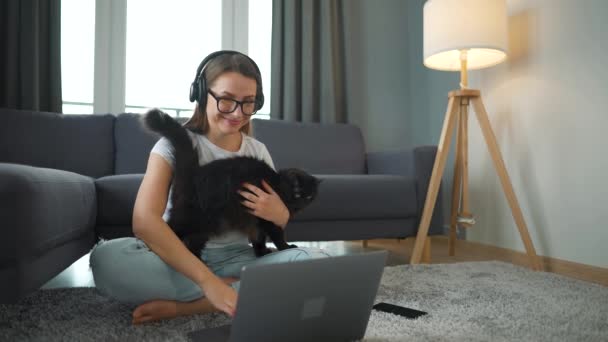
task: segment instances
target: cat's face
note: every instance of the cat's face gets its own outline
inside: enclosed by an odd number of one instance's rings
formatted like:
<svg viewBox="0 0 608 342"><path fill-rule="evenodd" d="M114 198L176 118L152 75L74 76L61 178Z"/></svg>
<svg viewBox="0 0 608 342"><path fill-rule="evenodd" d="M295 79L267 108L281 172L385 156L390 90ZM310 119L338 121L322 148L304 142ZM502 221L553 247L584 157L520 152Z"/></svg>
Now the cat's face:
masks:
<svg viewBox="0 0 608 342"><path fill-rule="evenodd" d="M286 205L291 212L296 212L302 209L311 203L316 198L319 185L321 181L313 176L299 169L292 168L279 171L282 181L282 197Z"/></svg>

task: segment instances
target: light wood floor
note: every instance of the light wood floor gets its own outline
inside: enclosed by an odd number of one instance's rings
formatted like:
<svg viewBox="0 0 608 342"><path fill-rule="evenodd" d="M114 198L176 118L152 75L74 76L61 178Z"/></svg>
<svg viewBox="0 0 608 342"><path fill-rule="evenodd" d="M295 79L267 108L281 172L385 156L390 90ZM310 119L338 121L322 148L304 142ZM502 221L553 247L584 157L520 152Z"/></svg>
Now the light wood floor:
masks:
<svg viewBox="0 0 608 342"><path fill-rule="evenodd" d="M463 240L457 240L455 256L448 256L448 238L443 236L436 236L431 238L431 264L451 263L475 261L487 261L494 260L506 262L521 266L528 267L528 260L525 253ZM402 240L390 239L368 240L368 247L364 248L361 241L335 242L318 242L302 243L298 245L305 245L316 246L334 251L338 253L355 253L370 250L386 249L390 252L387 264L392 265L408 264L414 247L414 237ZM546 257L541 257L544 271L551 272L573 278L608 286L608 269Z"/></svg>
<svg viewBox="0 0 608 342"><path fill-rule="evenodd" d="M463 240L458 240L456 246L456 256L448 256L448 238L443 236L431 237L431 263L435 264L460 262L497 260L527 267L527 259L524 253ZM362 241L299 242L294 242L299 246L317 247L327 249L335 255L352 254L384 249L389 251L388 266L408 264L414 244L414 238L404 239L405 240L387 239L369 240L367 248L363 247ZM544 270L566 276L603 285L608 287L608 269L596 267L555 259L542 257ZM56 277L49 281L43 288L94 286L93 278L88 265L88 253Z"/></svg>

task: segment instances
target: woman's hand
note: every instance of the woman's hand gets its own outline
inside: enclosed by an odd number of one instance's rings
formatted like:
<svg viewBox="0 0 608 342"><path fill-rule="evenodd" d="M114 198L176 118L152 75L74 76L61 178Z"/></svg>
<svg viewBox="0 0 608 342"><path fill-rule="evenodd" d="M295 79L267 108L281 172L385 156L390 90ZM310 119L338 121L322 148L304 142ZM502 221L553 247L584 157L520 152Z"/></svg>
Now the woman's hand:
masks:
<svg viewBox="0 0 608 342"><path fill-rule="evenodd" d="M264 181L262 181L263 190L249 183L244 183L242 187L249 191L240 190L239 193L245 200L241 202L245 207L250 208L249 212L255 216L272 222L276 225L285 228L290 216L289 211L277 193Z"/></svg>
<svg viewBox="0 0 608 342"><path fill-rule="evenodd" d="M234 317L236 309L237 297L236 291L231 287L227 285L225 281L214 275L209 277L201 287L204 293L206 298L210 301L213 306L229 315L230 317Z"/></svg>

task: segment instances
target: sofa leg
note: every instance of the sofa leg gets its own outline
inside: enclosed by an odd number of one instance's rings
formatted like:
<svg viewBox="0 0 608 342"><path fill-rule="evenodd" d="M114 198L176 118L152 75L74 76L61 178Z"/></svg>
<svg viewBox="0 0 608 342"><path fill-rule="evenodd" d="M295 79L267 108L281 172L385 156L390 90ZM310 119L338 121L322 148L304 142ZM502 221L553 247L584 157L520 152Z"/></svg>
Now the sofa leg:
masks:
<svg viewBox="0 0 608 342"><path fill-rule="evenodd" d="M362 244L363 248L367 248L368 246L368 240L362 240Z"/></svg>
<svg viewBox="0 0 608 342"><path fill-rule="evenodd" d="M431 237L427 236L425 240L424 246L423 248L421 261L424 263L430 264L431 262Z"/></svg>

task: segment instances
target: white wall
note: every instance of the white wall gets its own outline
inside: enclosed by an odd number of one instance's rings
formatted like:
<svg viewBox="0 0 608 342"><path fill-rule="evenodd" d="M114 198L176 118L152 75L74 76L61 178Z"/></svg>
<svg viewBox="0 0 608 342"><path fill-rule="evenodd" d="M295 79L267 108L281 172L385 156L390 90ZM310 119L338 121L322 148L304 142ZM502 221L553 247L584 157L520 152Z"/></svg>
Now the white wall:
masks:
<svg viewBox="0 0 608 342"><path fill-rule="evenodd" d="M537 251L541 255L603 267L608 267L608 94L608 0L508 0L509 10L510 54L507 62L493 68L472 72L470 86L480 90L517 196ZM471 112L469 123L469 154L471 207L477 218L477 225L468 232L468 239L521 251L525 251L475 117Z"/></svg>
<svg viewBox="0 0 608 342"><path fill-rule="evenodd" d="M439 138L449 90L458 84L458 75L425 68L422 62L422 15L424 0L350 0L343 3L345 14L346 38L346 73L349 122L356 124L362 129L368 151L395 150L409 148L416 145L435 144Z"/></svg>
<svg viewBox="0 0 608 342"><path fill-rule="evenodd" d="M601 134L608 130L608 101L601 96L608 96L608 64L602 61L608 57L608 23L608 0L508 0L510 15L510 60L498 66L470 73L470 86L480 89L526 221L538 254L608 268L608 202L607 159L608 139ZM344 3L348 32L346 61L350 120L361 127L370 151L407 148L423 144L437 144L446 110L448 91L458 88L458 73L429 70L422 63L422 12L424 0L353 0ZM467 232L469 239L493 245L525 251L474 115L470 112L469 163L471 208L479 223ZM452 141L450 157L444 173L443 190L444 216L448 221L454 146Z"/></svg>

